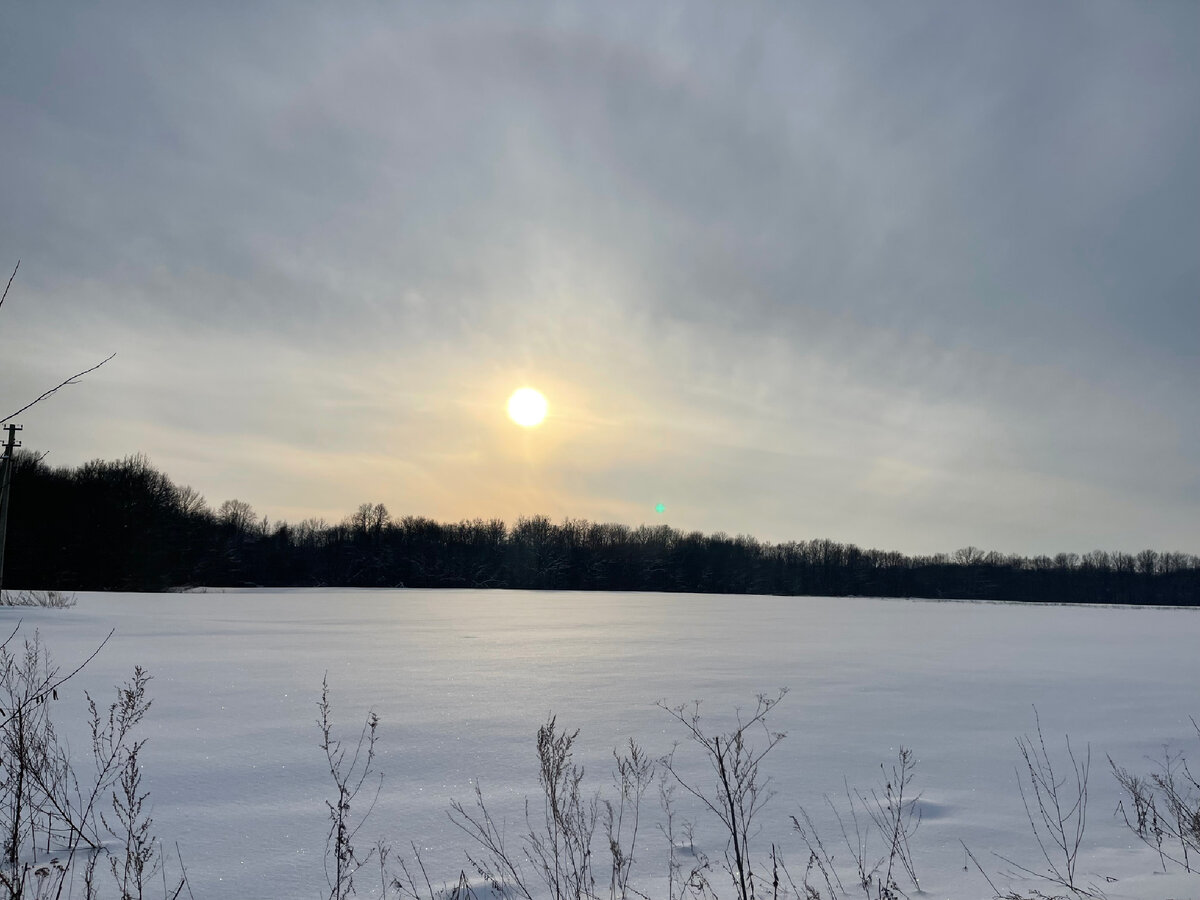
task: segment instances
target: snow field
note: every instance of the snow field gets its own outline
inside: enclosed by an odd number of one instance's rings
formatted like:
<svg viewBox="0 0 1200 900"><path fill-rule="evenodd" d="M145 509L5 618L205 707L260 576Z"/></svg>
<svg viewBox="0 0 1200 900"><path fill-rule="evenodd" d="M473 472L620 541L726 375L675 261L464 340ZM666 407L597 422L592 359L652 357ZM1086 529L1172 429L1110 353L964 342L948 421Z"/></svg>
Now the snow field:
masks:
<svg viewBox="0 0 1200 900"><path fill-rule="evenodd" d="M734 709L752 709L755 695L789 687L770 724L789 735L763 763L776 795L763 814L760 848L775 842L797 875L808 856L788 820L803 805L840 862L846 855L826 794L845 812L845 784L869 790L902 745L914 750L924 820L912 843L917 872L928 897L987 898L992 891L963 854L964 840L1001 889L1037 887L1037 882L1011 879L999 854L1036 869L1040 860L1017 789L1017 736L1033 732L1036 705L1053 759L1066 765L1064 734L1079 753L1091 746L1090 802L1080 870L1115 900L1199 897L1200 875L1155 874L1159 861L1113 815L1119 795L1105 756L1137 771L1149 771L1166 744L1200 762L1200 746L1188 717L1200 714L1200 611L826 598L480 591L245 590L196 594L81 594L68 610L0 610L9 624L39 630L58 662L70 667L115 629L112 641L64 693L55 715L61 731L82 749L83 688L102 698L139 663L154 676L144 755L157 833L171 851L178 841L197 898L318 898L325 884L322 862L329 782L315 724L322 677L328 676L335 720L345 738L355 737L369 708L379 713L382 791L362 844L383 835L403 854L414 841L433 874L456 881L468 845L446 816L451 798L469 802L478 779L490 809L518 838L527 794L538 812L534 735L551 712L563 727L582 731L575 746L593 789L611 795L611 751L632 736L654 757L668 753L686 735L656 704L699 701L714 731L729 727ZM650 797L639 849L639 883L652 895L663 889L666 844L655 828L658 804ZM717 861L724 843L695 806L679 796L679 815L696 820L696 847ZM707 761L683 742L675 757L689 778L708 778ZM363 897L378 883L365 876L359 882ZM727 896L727 884L717 872L712 881Z"/></svg>

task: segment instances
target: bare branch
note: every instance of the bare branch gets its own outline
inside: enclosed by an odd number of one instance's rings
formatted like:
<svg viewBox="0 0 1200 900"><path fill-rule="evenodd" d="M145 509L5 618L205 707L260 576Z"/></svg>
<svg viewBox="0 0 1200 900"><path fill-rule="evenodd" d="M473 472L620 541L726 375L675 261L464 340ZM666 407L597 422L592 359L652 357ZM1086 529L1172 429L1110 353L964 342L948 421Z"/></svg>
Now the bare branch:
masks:
<svg viewBox="0 0 1200 900"><path fill-rule="evenodd" d="M14 279L20 264L20 260L18 260L13 272L8 280L7 284L2 296L0 296L0 308L2 306L7 297L9 290Z"/></svg>
<svg viewBox="0 0 1200 900"><path fill-rule="evenodd" d="M117 355L113 353L99 363L73 375L53 388L45 392L34 400L0 420L0 425L20 415L41 401L46 399L64 387L76 384L80 378L98 369Z"/></svg>
<svg viewBox="0 0 1200 900"><path fill-rule="evenodd" d="M756 868L751 852L752 822L774 793L769 789L770 779L760 775L760 762L786 735L769 730L766 720L770 712L788 692L783 687L775 698L760 694L753 714L746 719L738 715L736 728L724 734L710 734L704 730L697 702L689 714L687 706L670 707L660 700L658 705L685 728L691 742L699 746L710 764L715 780L713 786L705 786L681 776L673 760L673 753L663 759L663 766L685 790L700 801L717 818L728 841L725 852L725 870L732 880L737 900L755 900L755 881L766 883L765 878ZM761 743L756 745L750 731L762 731Z"/></svg>
<svg viewBox="0 0 1200 900"><path fill-rule="evenodd" d="M37 686L37 690L29 697L28 704L43 702L47 696L56 696L57 689L76 675L95 658L111 639L115 633L114 627L93 652L69 673L61 677L52 677ZM15 717L22 707L18 707L9 712L7 717L0 721L0 729L4 728ZM12 635L3 644L7 644L12 639ZM20 627L19 621L16 628ZM5 645L0 644L0 649Z"/></svg>

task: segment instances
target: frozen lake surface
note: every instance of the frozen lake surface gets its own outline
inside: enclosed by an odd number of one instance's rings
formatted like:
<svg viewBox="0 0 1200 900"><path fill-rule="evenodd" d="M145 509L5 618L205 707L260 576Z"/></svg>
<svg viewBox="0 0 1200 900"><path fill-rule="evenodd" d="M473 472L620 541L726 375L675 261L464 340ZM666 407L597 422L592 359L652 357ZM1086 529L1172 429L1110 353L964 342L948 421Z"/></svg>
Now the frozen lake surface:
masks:
<svg viewBox="0 0 1200 900"><path fill-rule="evenodd" d="M549 713L580 734L576 747L595 790L610 790L611 750L632 735L652 756L666 754L685 734L656 704L700 701L714 728L729 725L732 710L753 708L755 695L790 688L771 722L788 736L763 763L776 794L763 817L762 845L776 843L797 875L808 855L786 821L804 805L836 851L840 837L822 795L844 796L844 781L869 789L902 745L913 749L926 815L912 846L922 886L929 897L989 897L992 891L973 866L964 871L964 840L1002 890L1039 885L1009 880L996 852L1037 869L1040 859L1017 791L1017 736L1033 731L1036 704L1052 757L1065 763L1063 735L1092 755L1091 798L1080 868L1112 898L1199 897L1200 875L1155 874L1159 861L1113 817L1119 795L1104 757L1144 772L1169 744L1200 763L1200 745L1188 716L1200 716L1200 610L1039 606L841 598L481 591L242 590L199 594L81 594L68 610L0 610L3 619L39 631L59 663L71 668L115 628L111 642L65 693L55 712L63 730L79 741L83 688L103 697L139 663L153 675L144 759L158 835L169 848L179 842L196 898L317 898L326 886L322 862L329 784L315 721L322 679L327 673L335 717L350 738L370 708L379 713L383 790L366 834L389 838L399 852L415 841L435 874L457 879L467 844L445 815L451 798L469 801L477 778L494 812L517 834L525 796L537 794L534 735ZM663 875L664 839L647 826L640 845L649 878ZM697 845L716 861L724 847L696 808L681 803L681 812L697 821ZM680 746L680 765L700 779L706 764L690 747ZM733 893L718 873L712 880L723 897ZM642 887L653 895L662 884L648 879Z"/></svg>

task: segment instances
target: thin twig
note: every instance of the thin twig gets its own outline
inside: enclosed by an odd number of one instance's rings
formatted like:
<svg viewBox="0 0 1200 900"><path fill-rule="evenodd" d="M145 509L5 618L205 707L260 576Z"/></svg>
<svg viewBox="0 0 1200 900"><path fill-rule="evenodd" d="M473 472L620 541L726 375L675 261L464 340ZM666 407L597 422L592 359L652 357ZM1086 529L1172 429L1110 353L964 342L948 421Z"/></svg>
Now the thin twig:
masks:
<svg viewBox="0 0 1200 900"><path fill-rule="evenodd" d="M115 633L114 627L96 649L73 670L68 674L51 683L44 685L26 703L37 702L40 698L52 695L57 688L72 678L94 659L109 641ZM0 729L4 728L27 704L23 704L19 708L14 710L4 719L0 721Z"/></svg>
<svg viewBox="0 0 1200 900"><path fill-rule="evenodd" d="M963 846L966 853L969 858L988 883L996 897L1000 897L1000 891L992 881L963 840L960 837L960 842Z"/></svg>
<svg viewBox="0 0 1200 900"><path fill-rule="evenodd" d="M13 272L8 280L7 284L2 296L0 296L0 307L2 307L4 301L7 297L9 290L14 279L20 264L20 260L18 260Z"/></svg>
<svg viewBox="0 0 1200 900"><path fill-rule="evenodd" d="M116 356L115 352L97 364L73 375L53 388L49 389L34 400L0 420L0 425L18 416L38 403L52 395L62 388L79 383L78 379L98 369Z"/></svg>

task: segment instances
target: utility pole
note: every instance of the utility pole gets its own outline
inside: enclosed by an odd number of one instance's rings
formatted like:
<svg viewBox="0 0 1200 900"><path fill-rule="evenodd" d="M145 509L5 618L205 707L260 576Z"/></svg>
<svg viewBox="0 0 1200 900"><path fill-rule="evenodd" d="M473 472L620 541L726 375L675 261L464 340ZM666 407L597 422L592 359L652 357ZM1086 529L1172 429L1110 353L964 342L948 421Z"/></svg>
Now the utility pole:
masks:
<svg viewBox="0 0 1200 900"><path fill-rule="evenodd" d="M0 588L2 588L7 524L13 464L13 450L22 445L16 441L16 432L22 430L21 426L9 423L5 427L8 433L2 456L0 460Z"/></svg>

